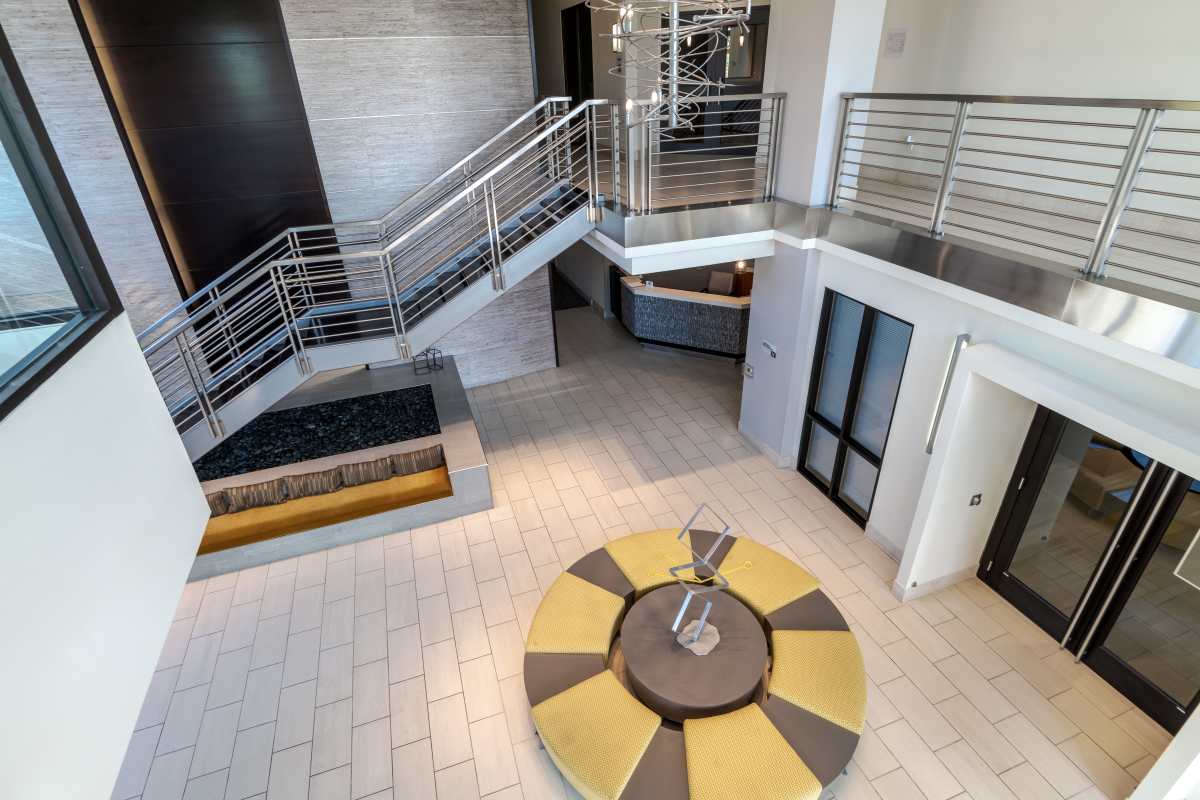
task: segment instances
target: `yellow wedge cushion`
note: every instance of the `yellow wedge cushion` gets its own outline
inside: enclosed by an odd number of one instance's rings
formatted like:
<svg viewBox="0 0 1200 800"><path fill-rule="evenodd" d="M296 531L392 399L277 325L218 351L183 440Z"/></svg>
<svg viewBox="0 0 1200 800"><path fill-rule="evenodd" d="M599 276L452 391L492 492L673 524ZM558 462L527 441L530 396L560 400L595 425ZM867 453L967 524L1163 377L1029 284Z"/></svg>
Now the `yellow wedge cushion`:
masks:
<svg viewBox="0 0 1200 800"><path fill-rule="evenodd" d="M818 588L820 583L808 572L785 556L744 536L739 536L722 562L721 571L731 581L729 591L753 609L760 617L764 617Z"/></svg>
<svg viewBox="0 0 1200 800"><path fill-rule="evenodd" d="M817 800L822 790L820 782L770 721L756 703L734 711L713 717L686 720L683 725L690 800Z"/></svg>
<svg viewBox="0 0 1200 800"><path fill-rule="evenodd" d="M572 786L587 800L618 800L661 723L661 718L647 708L624 688L611 670L606 670L534 706L531 714L547 752Z"/></svg>
<svg viewBox="0 0 1200 800"><path fill-rule="evenodd" d="M638 597L655 588L675 581L668 570L673 566L689 563L695 560L690 549L690 534L685 534L682 541L676 539L679 529L661 529L622 537L605 545L606 550L632 585ZM685 575L692 576L693 572L689 570Z"/></svg>
<svg viewBox="0 0 1200 800"><path fill-rule="evenodd" d="M526 648L532 653L600 654L606 657L624 611L623 598L568 572L562 572L556 579L539 605L532 622Z"/></svg>
<svg viewBox="0 0 1200 800"><path fill-rule="evenodd" d="M866 697L866 683L862 655L853 633L846 631L793 631L779 630L772 633L773 665L768 687L769 694L824 718L861 736L865 719Z"/></svg>

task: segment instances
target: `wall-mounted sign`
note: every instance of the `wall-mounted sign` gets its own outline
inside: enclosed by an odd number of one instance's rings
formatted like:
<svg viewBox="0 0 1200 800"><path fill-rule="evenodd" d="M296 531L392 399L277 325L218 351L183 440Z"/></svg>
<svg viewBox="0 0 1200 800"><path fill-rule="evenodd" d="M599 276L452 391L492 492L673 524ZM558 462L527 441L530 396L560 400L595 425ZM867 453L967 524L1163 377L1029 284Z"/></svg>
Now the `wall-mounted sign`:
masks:
<svg viewBox="0 0 1200 800"><path fill-rule="evenodd" d="M901 28L889 29L886 33L884 43L884 54L885 58L898 58L902 56L905 50L907 37L907 29Z"/></svg>

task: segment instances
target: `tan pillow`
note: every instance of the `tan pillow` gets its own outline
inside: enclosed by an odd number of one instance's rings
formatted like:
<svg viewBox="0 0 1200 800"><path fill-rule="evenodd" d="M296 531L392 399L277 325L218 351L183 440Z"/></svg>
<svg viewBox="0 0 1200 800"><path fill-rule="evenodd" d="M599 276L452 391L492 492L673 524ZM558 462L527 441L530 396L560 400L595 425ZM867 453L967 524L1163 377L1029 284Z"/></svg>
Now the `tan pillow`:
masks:
<svg viewBox="0 0 1200 800"><path fill-rule="evenodd" d="M259 507L278 504L285 502L289 499L287 491L287 477L274 480L246 486L225 488L224 492L228 500L229 508L228 514Z"/></svg>
<svg viewBox="0 0 1200 800"><path fill-rule="evenodd" d="M385 457L369 462L342 465L340 469L343 484L348 487L362 485L368 483L390 479L392 475L392 466L389 458Z"/></svg>

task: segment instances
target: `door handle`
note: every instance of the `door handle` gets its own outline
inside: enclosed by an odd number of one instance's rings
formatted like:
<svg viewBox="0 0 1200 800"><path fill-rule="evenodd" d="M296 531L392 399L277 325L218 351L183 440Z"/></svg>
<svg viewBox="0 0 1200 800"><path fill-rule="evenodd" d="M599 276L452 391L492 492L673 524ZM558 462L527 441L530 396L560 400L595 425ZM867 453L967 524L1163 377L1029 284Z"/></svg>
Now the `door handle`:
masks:
<svg viewBox="0 0 1200 800"><path fill-rule="evenodd" d="M1079 662L1087 651L1101 623L1130 569L1137 560L1137 556L1154 523L1180 475L1179 470L1171 470L1159 494L1152 510L1141 527L1138 536L1130 550L1130 554L1123 563L1117 576L1094 617L1075 657L1075 661Z"/></svg>
<svg viewBox="0 0 1200 800"><path fill-rule="evenodd" d="M1121 546L1128 523L1137 509L1143 496L1145 488L1149 483L1158 465L1158 461L1153 461L1148 466L1131 499L1130 503L1101 559L1076 607L1075 611L1060 642L1060 647L1065 647L1095 590L1102 575L1111 560ZM1076 662L1081 657L1077 655Z"/></svg>

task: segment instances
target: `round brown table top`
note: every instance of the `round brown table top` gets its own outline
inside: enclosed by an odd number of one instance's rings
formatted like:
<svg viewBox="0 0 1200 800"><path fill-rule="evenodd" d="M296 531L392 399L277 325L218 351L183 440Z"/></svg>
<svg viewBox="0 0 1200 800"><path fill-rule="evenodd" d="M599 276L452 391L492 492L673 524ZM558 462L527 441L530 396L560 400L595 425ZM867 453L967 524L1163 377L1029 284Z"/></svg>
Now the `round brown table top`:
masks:
<svg viewBox="0 0 1200 800"><path fill-rule="evenodd" d="M693 598L680 628L699 617L708 598L714 603L707 621L719 630L720 642L709 655L697 656L677 642L671 626L686 592L681 585L675 584L649 592L634 603L621 625L621 646L630 680L639 699L658 714L673 721L718 715L750 703L767 667L768 649L764 631L755 615L737 599L722 590Z"/></svg>

